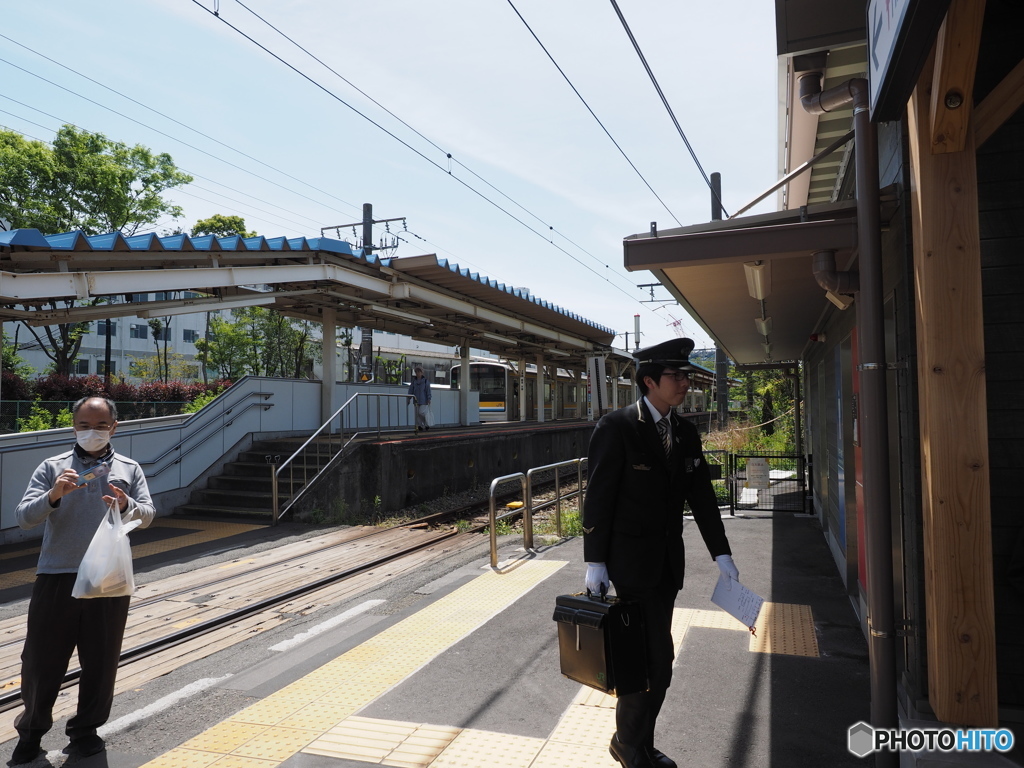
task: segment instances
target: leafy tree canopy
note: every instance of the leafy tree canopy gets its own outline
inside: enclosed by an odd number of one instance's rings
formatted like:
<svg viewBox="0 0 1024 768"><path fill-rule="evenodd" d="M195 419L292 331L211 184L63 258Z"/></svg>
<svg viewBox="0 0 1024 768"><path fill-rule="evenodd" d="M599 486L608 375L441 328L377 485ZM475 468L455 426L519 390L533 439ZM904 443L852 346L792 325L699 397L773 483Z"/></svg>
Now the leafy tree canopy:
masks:
<svg viewBox="0 0 1024 768"><path fill-rule="evenodd" d="M168 153L155 153L141 145L130 146L66 124L57 133L51 146L26 139L16 132L0 129L0 219L6 220L12 228L36 228L47 234L82 229L87 235L119 231L127 236L168 216L175 218L182 216L182 209L162 198L165 191L191 182L193 178L178 169Z"/></svg>
<svg viewBox="0 0 1024 768"><path fill-rule="evenodd" d="M192 229L192 236L209 235L220 237L235 235L245 238L250 237L255 237L258 233L246 231L244 218L240 216L214 214L210 218L198 220Z"/></svg>

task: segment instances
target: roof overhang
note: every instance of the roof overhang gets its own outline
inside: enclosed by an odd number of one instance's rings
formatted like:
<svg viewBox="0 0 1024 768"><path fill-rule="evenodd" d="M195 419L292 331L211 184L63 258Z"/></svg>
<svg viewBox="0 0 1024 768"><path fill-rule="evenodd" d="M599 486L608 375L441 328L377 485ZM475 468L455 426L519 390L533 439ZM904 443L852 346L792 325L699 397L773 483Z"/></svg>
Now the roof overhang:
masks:
<svg viewBox="0 0 1024 768"><path fill-rule="evenodd" d="M852 201L812 206L800 211L784 211L663 231L654 236L642 233L624 239L625 267L631 271L650 269L711 337L712 336L738 364L799 359L825 308L831 306L812 272L812 254L822 250L836 251L836 262L844 269L852 261L857 243L856 204ZM744 264L759 261L770 265L770 280L762 301L749 294ZM771 329L766 338L755 324L764 317L771 318Z"/></svg>

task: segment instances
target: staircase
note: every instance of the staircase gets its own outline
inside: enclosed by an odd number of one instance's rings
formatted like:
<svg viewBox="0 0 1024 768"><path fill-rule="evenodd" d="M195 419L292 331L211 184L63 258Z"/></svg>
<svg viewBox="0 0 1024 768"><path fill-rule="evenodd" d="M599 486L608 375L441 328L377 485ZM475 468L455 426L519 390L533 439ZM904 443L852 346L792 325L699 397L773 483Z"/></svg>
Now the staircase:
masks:
<svg viewBox="0 0 1024 768"><path fill-rule="evenodd" d="M306 438L296 437L255 442L248 450L240 453L237 459L226 464L221 475L210 478L206 489L192 490L189 503L176 508L175 514L241 518L269 522L272 514L271 475L271 463L279 464L289 457L304 443ZM310 479L330 460L326 450L318 461L315 451L304 459L300 457L291 465L294 469L294 489L290 488L287 474L279 480L279 495L283 500L303 486L303 468ZM335 437L334 445L336 450L337 441Z"/></svg>

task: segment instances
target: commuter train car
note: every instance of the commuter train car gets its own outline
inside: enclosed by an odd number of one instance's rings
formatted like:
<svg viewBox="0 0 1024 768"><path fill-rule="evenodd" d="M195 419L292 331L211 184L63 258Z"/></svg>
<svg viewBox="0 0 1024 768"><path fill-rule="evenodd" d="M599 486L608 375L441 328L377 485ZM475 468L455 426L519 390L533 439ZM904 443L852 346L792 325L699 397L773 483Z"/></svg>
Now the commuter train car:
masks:
<svg viewBox="0 0 1024 768"><path fill-rule="evenodd" d="M504 362L470 362L470 389L479 392L480 421L503 421L519 419L520 379L518 372ZM566 371L559 369L557 379L553 382L549 376L544 377L545 420L585 418L587 413L586 394L586 374L580 375L580 387ZM526 411L528 420L535 418L536 366L528 363L526 373ZM690 412L704 411L705 392L691 388L681 409ZM625 377L617 381L619 406L625 405L633 396L632 382ZM451 388L458 389L462 364L455 363L451 369ZM555 402L554 409L551 401L553 393Z"/></svg>

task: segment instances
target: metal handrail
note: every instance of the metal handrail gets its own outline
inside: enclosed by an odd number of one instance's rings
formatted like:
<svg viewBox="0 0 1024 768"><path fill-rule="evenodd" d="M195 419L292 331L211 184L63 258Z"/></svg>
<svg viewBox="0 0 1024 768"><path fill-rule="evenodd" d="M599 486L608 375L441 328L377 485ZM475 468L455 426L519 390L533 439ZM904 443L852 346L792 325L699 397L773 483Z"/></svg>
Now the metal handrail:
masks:
<svg viewBox="0 0 1024 768"><path fill-rule="evenodd" d="M236 418L243 413L253 407L268 409L274 407L273 403L265 402L273 393L254 392L246 396L259 395L264 398L264 402L250 403L235 414L230 421L223 423L223 417L229 416L242 401L244 397L230 408L218 414L222 419L219 429L231 426ZM186 456L204 444L212 435L217 434L217 429L206 435L185 451L181 453L171 462L153 471L146 473L149 478L155 477L167 469L177 464ZM161 460L175 450L179 450L188 440L197 435L199 431L217 423L214 421L210 421L189 434L176 445L169 448L156 458L149 461L140 461L139 465L152 465Z"/></svg>
<svg viewBox="0 0 1024 768"><path fill-rule="evenodd" d="M520 472L499 477L492 480L489 493L489 520L490 554L491 567L496 568L498 563L497 558L497 539L496 524L498 520L518 514L519 510L512 510L497 516L495 491L500 484L517 478L520 480L525 503L527 496L527 479L524 473ZM532 542L532 522L529 515L526 515L524 505L524 540L525 538L525 530L528 526L530 530L529 537Z"/></svg>
<svg viewBox="0 0 1024 768"><path fill-rule="evenodd" d="M534 510L532 502L532 482L533 474L549 470L554 470L556 517L556 534L562 538L561 509L562 496L560 489L560 468L575 465L577 469L577 490L565 495L566 499L576 496L582 496L583 488L583 465L587 460L587 456L575 459L568 460L529 469L526 474L527 480L525 506L526 510L524 514L529 517L531 522L529 526L530 535L526 548L531 549L533 545L532 536L532 514ZM524 523L524 532L527 527Z"/></svg>
<svg viewBox="0 0 1024 768"><path fill-rule="evenodd" d="M577 490L568 494L563 498L569 498L583 494L583 479L582 468L588 457L584 457L531 468L525 473L515 473L495 478L490 484L489 501L490 559L492 568L497 568L497 541L496 524L498 520L519 514L520 510L513 509L498 516L496 509L496 489L500 484L519 478L521 482L524 502L523 510L524 548L530 550L534 549L532 515L534 511L532 497L533 474L554 469L555 483L556 529L558 536L562 537L561 510L560 467L576 465L577 469ZM545 506L553 502L545 502Z"/></svg>
<svg viewBox="0 0 1024 768"><path fill-rule="evenodd" d="M354 431L347 441L344 438L344 418L339 422L338 437L338 449L332 453L332 432L334 420L342 416L349 406L361 398L375 398L377 407L376 432L378 440L381 434L381 419L380 402L381 398L399 398L407 401L416 399L409 394L359 392L353 395L326 421L291 455L280 464L271 466L272 524L276 524L302 496L314 481L328 470L351 443L366 432ZM303 466L302 487L298 492L294 492L295 476L293 463L311 444L316 443L316 454L318 466L321 455L321 443L315 441L326 433L327 439L328 459L312 478L308 477L307 467ZM289 497L284 507L280 509L278 489L285 467L289 467ZM388 412L389 421L391 412L389 405Z"/></svg>

